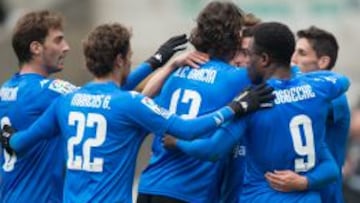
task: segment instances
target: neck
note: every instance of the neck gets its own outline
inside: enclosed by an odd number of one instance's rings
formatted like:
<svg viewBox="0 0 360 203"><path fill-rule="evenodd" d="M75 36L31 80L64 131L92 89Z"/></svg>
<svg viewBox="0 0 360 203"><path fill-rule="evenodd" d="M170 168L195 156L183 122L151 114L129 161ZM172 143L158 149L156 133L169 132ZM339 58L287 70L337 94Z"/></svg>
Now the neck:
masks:
<svg viewBox="0 0 360 203"><path fill-rule="evenodd" d="M117 84L119 87L120 85L120 84L118 80L116 78L114 74L108 74L108 75L101 77L96 77L94 78L94 82L100 83L113 82Z"/></svg>
<svg viewBox="0 0 360 203"><path fill-rule="evenodd" d="M33 62L28 62L30 63L26 63L22 65L21 64L20 70L20 74L36 73L37 74L41 75L45 77L48 77L49 75L49 73L40 65Z"/></svg>
<svg viewBox="0 0 360 203"><path fill-rule="evenodd" d="M265 78L266 80L272 77L280 79L290 79L292 74L291 72L290 65L282 65L276 64L272 64L266 68L269 70L265 76Z"/></svg>

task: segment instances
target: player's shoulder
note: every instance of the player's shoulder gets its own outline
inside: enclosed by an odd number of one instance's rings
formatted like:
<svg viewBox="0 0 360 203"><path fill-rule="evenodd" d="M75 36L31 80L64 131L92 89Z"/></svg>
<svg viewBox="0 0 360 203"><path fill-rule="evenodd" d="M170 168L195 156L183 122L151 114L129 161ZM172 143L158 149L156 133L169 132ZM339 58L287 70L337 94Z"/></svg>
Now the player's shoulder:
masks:
<svg viewBox="0 0 360 203"><path fill-rule="evenodd" d="M298 77L308 79L306 80L317 82L330 82L335 83L337 78L336 77L336 73L335 73L331 71L321 70L319 71L315 71L306 73L298 74Z"/></svg>
<svg viewBox="0 0 360 203"><path fill-rule="evenodd" d="M47 90L60 94L67 94L72 92L78 89L78 87L67 81L59 79L44 79L39 82L40 86L46 89Z"/></svg>

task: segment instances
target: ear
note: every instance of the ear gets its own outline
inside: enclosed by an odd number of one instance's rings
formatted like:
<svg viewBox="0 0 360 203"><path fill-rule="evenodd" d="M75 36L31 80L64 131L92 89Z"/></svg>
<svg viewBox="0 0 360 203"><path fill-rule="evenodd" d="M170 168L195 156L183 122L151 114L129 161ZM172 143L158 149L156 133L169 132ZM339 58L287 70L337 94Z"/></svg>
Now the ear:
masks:
<svg viewBox="0 0 360 203"><path fill-rule="evenodd" d="M330 57L328 56L321 56L318 61L318 66L321 70L325 70L328 66L330 63Z"/></svg>
<svg viewBox="0 0 360 203"><path fill-rule="evenodd" d="M261 63L263 67L267 67L271 64L271 60L268 54L264 53L262 53L261 56Z"/></svg>
<svg viewBox="0 0 360 203"><path fill-rule="evenodd" d="M38 55L42 52L43 48L42 44L40 42L36 41L32 41L30 44L30 52L34 54L34 55Z"/></svg>
<svg viewBox="0 0 360 203"><path fill-rule="evenodd" d="M114 64L117 68L120 68L124 66L124 60L122 54L117 54L115 59Z"/></svg>

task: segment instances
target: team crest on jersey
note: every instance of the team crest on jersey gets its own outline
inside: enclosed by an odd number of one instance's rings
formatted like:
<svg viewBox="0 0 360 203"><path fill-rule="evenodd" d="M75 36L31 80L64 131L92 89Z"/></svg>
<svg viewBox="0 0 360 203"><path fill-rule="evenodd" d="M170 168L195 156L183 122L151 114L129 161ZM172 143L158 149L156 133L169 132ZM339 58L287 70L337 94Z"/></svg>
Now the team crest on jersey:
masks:
<svg viewBox="0 0 360 203"><path fill-rule="evenodd" d="M135 98L138 94L139 96L139 92L133 91L129 91L129 92L132 97L133 98Z"/></svg>
<svg viewBox="0 0 360 203"><path fill-rule="evenodd" d="M161 106L159 106L151 99L147 97L144 97L141 101L142 103L154 112L163 117L166 119L168 119L171 115L171 113L165 109L160 107Z"/></svg>
<svg viewBox="0 0 360 203"><path fill-rule="evenodd" d="M45 80L41 80L40 83L41 87L45 87L43 86L49 82L49 79L43 79Z"/></svg>
<svg viewBox="0 0 360 203"><path fill-rule="evenodd" d="M53 80L49 86L49 90L50 89L54 91L62 94L66 94L70 92L72 92L77 89L77 87L66 81L57 79L55 80Z"/></svg>

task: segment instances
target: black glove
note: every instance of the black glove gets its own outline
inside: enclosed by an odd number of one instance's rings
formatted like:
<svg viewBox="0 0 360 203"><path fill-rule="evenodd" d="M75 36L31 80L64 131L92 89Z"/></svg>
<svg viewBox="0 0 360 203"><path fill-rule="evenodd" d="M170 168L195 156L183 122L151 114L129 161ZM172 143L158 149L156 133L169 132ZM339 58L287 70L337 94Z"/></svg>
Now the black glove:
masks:
<svg viewBox="0 0 360 203"><path fill-rule="evenodd" d="M241 116L246 114L257 110L263 108L269 108L273 106L273 102L272 102L275 97L272 93L274 89L272 87L268 86L265 84L261 84L254 87L251 87L247 88L241 92L239 96L236 97L229 105L234 111L236 115L237 116Z"/></svg>
<svg viewBox="0 0 360 203"><path fill-rule="evenodd" d="M1 142L2 147L6 150L8 154L12 155L14 152L14 151L10 146L10 145L9 141L11 137L15 132L15 130L9 125L4 125L4 126L1 130L0 140Z"/></svg>
<svg viewBox="0 0 360 203"><path fill-rule="evenodd" d="M187 47L178 47L182 45L183 45L188 41L186 37L186 33L181 35L175 36L170 38L170 39L160 46L160 47L153 56L152 56L145 62L149 62L153 69L159 68L160 67L164 65L177 51L183 50Z"/></svg>

